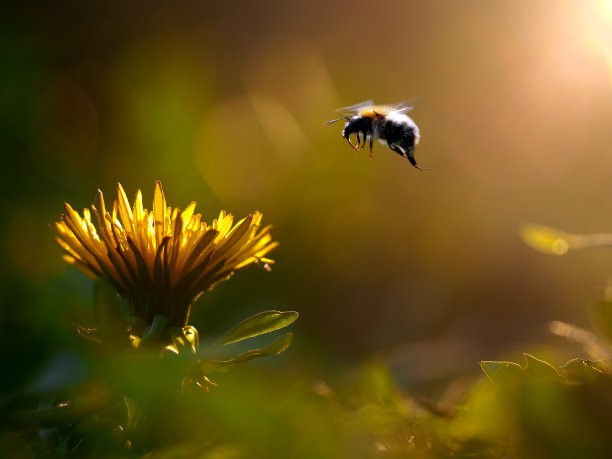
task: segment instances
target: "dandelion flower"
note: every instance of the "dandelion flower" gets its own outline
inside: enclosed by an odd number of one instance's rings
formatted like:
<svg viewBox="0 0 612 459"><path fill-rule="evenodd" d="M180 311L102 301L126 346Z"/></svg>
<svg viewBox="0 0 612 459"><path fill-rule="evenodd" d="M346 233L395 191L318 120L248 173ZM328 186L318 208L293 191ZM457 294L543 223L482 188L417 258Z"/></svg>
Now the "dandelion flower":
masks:
<svg viewBox="0 0 612 459"><path fill-rule="evenodd" d="M117 184L117 198L108 212L101 191L97 192L96 205L91 206L98 225L94 226L89 209L84 209L82 218L67 202L61 221L55 224L58 234L56 240L65 252L63 258L94 280L105 278L132 305L134 314L149 323L158 315L168 317L173 325L183 326L187 324L191 305L201 293L231 276L235 270L259 261L269 264L274 262L264 257L279 243L271 241L270 226L260 227L262 214L258 211L234 224L234 217L224 211L209 225L201 220L201 214L194 213L196 204L192 202L183 211L167 206L161 183L157 181L155 187L152 211L143 208L142 194L139 189L132 208L121 185Z"/></svg>

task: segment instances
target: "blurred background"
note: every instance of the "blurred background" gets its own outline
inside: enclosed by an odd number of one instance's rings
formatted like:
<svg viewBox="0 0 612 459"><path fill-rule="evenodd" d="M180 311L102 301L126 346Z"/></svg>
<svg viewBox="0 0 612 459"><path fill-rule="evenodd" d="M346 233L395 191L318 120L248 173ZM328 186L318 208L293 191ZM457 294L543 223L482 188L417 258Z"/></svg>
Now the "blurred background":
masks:
<svg viewBox="0 0 612 459"><path fill-rule="evenodd" d="M241 319L264 309L299 310L292 349L275 360L321 375L373 356L386 360L399 382L410 385L480 370L476 362L507 356L520 360L517 349L559 342L546 331L549 320L562 320L588 327L587 305L612 272L610 250L590 250L552 258L531 250L517 237L523 222L537 222L579 233L612 231L612 153L612 1L472 1L272 2L28 2L4 9L0 19L0 133L3 158L1 204L3 209L0 324L12 375L1 382L5 394L26 383L56 359L76 375L83 371L71 323L91 324L92 282L61 260L51 224L61 217L65 200L79 211L92 204L98 187L112 200L119 180L132 200L139 187L150 209L155 181L161 179L169 206L184 208L193 199L208 223L224 208L239 218L260 209L279 243L272 273L252 265L198 299L191 320L205 340L213 340ZM341 137L342 124L322 125L339 115L333 109L371 99L380 104L416 99L419 103L410 114L422 131L415 157L425 173L378 143L372 159L350 148Z"/></svg>

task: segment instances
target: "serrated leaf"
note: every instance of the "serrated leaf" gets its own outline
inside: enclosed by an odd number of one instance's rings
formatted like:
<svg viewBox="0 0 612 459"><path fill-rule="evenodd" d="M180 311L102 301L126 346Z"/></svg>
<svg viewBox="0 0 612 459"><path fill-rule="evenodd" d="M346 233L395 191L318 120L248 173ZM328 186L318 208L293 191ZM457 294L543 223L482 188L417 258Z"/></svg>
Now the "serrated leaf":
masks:
<svg viewBox="0 0 612 459"><path fill-rule="evenodd" d="M501 361L481 361L480 365L485 374L495 383L499 383L516 382L521 380L523 370L521 366L513 362Z"/></svg>
<svg viewBox="0 0 612 459"><path fill-rule="evenodd" d="M221 338L216 344L219 345L225 345L271 332L288 326L298 318L298 313L294 311L287 311L285 312L272 310L259 313L245 320L233 328Z"/></svg>
<svg viewBox="0 0 612 459"><path fill-rule="evenodd" d="M240 363L260 357L279 354L285 351L290 345L292 341L293 334L290 332L283 335L265 347L248 351L228 360L204 360L200 362L200 369L204 374L223 373L227 372L231 366Z"/></svg>
<svg viewBox="0 0 612 459"><path fill-rule="evenodd" d="M569 361L559 369L561 373L569 382L584 383L602 381L611 382L610 378L600 366L600 363L578 358L576 358Z"/></svg>
<svg viewBox="0 0 612 459"><path fill-rule="evenodd" d="M562 380L561 377L555 367L544 361L536 358L528 354L524 354L527 364L523 367L518 364L513 362L495 361L484 361L480 363L481 367L487 376L495 383L507 383Z"/></svg>
<svg viewBox="0 0 612 459"><path fill-rule="evenodd" d="M524 369L526 378L531 381L544 381L561 380L560 375L554 366L529 354L524 354L527 363Z"/></svg>
<svg viewBox="0 0 612 459"><path fill-rule="evenodd" d="M591 366L603 372L604 373L612 375L612 360L608 359L604 359L600 360L587 360Z"/></svg>

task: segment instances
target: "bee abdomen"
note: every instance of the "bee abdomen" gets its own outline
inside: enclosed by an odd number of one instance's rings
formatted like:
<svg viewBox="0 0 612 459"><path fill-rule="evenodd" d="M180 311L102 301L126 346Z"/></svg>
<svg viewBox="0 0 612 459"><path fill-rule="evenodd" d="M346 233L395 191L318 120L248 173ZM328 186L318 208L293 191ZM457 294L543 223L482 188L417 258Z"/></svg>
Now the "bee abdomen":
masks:
<svg viewBox="0 0 612 459"><path fill-rule="evenodd" d="M400 146L408 153L414 152L417 135L415 127L406 123L400 123L388 121L381 133L381 138L387 141L389 146L396 145Z"/></svg>

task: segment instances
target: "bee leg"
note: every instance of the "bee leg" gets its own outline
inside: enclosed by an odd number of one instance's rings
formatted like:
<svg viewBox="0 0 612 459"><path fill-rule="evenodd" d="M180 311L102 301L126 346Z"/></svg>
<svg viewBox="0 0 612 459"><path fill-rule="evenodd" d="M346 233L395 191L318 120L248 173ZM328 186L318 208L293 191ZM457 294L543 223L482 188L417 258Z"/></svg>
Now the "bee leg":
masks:
<svg viewBox="0 0 612 459"><path fill-rule="evenodd" d="M373 142L373 138L370 138L369 144L370 152L370 160L372 160L372 156ZM365 145L365 140L364 143Z"/></svg>
<svg viewBox="0 0 612 459"><path fill-rule="evenodd" d="M354 150L358 150L359 149L359 145L356 146L352 144L352 142L350 140L350 136L346 136L345 138L346 138L349 144Z"/></svg>
<svg viewBox="0 0 612 459"><path fill-rule="evenodd" d="M420 170L426 170L418 166L418 165L416 161L412 155L409 155L407 158L414 167Z"/></svg>
<svg viewBox="0 0 612 459"><path fill-rule="evenodd" d="M365 134L361 134L363 135L363 143L360 144L360 148L358 149L362 150L364 149L367 139L366 135Z"/></svg>
<svg viewBox="0 0 612 459"><path fill-rule="evenodd" d="M419 166L418 165L412 154L408 155L399 147L397 145L393 145L393 146L389 145L389 148L398 154L404 157L409 160L412 165L416 168L420 170L425 170Z"/></svg>

